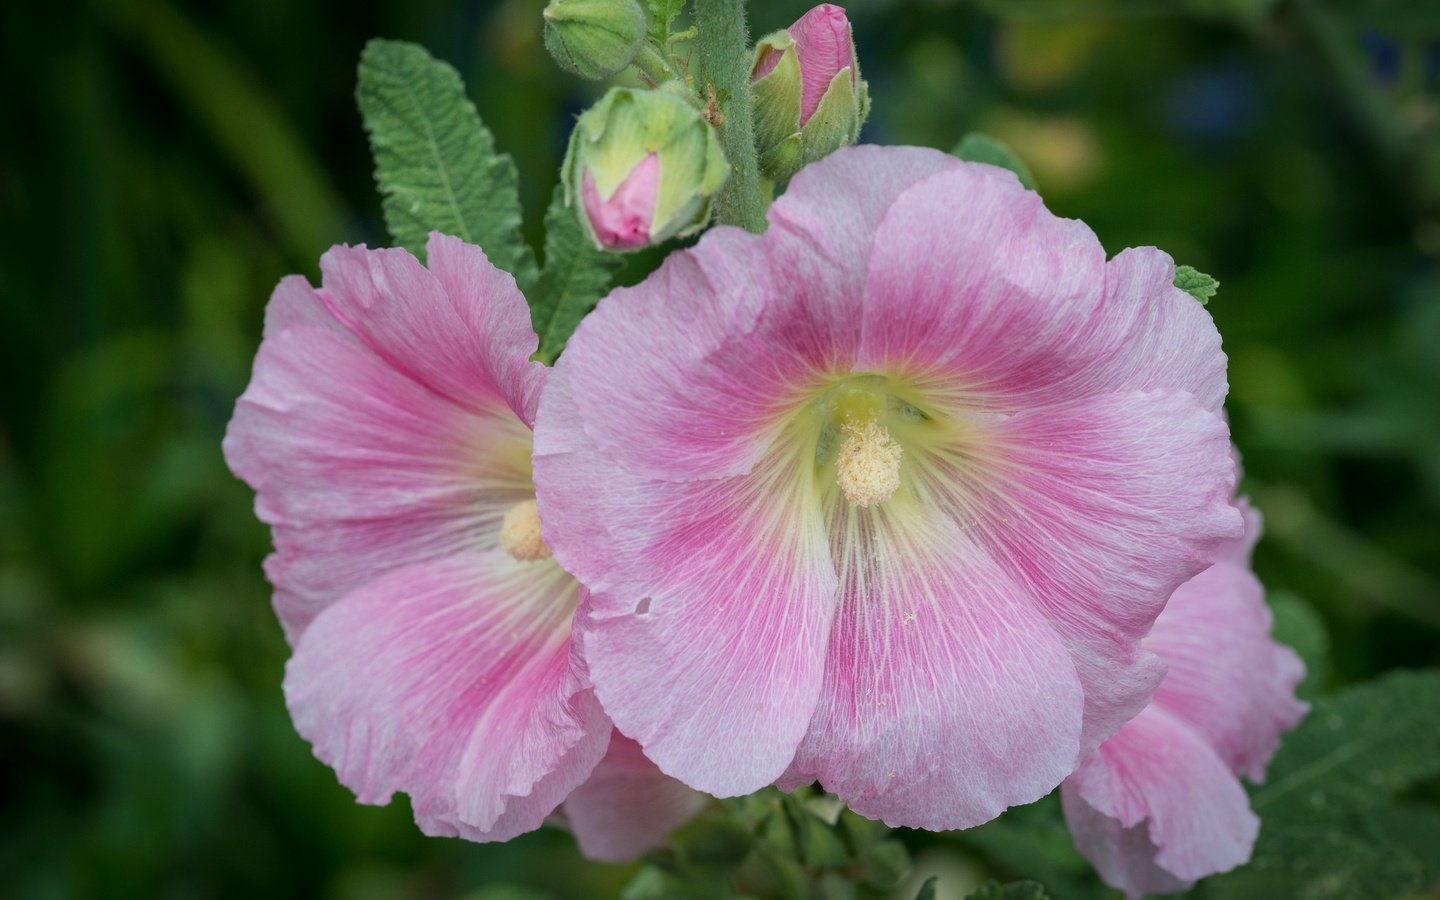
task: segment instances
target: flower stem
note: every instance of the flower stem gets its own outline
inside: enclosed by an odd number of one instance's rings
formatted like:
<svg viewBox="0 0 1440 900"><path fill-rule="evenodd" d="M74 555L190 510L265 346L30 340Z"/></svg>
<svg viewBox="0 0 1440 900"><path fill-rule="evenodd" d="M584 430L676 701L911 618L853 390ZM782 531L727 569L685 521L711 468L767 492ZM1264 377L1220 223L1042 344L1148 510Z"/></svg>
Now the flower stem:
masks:
<svg viewBox="0 0 1440 900"><path fill-rule="evenodd" d="M752 96L749 78L749 53L744 0L696 0L695 11L700 76L697 85L703 103L713 106L712 122L717 128L731 171L728 181L717 196L716 209L720 224L736 225L757 233L764 230L766 204L761 190L752 120Z"/></svg>
<svg viewBox="0 0 1440 900"><path fill-rule="evenodd" d="M642 47L632 63L637 68L648 78L653 85L659 85L677 77L675 72L663 54L647 41Z"/></svg>

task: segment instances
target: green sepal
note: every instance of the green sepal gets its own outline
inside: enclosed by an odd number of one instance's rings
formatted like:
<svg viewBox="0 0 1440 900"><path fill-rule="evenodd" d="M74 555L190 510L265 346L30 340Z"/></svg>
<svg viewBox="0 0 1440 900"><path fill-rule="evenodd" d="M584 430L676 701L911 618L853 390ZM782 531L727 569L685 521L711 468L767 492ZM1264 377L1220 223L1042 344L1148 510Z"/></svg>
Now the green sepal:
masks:
<svg viewBox="0 0 1440 900"><path fill-rule="evenodd" d="M752 64L752 73L768 52L780 53L780 60L772 70L752 85L756 145L763 159L772 149L799 132L802 105L803 81L793 40L787 31L781 30L766 36L757 43Z"/></svg>
<svg viewBox="0 0 1440 900"><path fill-rule="evenodd" d="M861 116L861 106L868 108L868 91L862 84L857 86L852 68L848 67L837 72L828 86L815 111L801 129L802 155L807 165L857 141L863 120ZM862 105L862 95L866 100Z"/></svg>
<svg viewBox="0 0 1440 900"><path fill-rule="evenodd" d="M785 181L804 165L805 158L802 147L802 135L797 131L775 145L760 155L759 163L762 174L773 181Z"/></svg>

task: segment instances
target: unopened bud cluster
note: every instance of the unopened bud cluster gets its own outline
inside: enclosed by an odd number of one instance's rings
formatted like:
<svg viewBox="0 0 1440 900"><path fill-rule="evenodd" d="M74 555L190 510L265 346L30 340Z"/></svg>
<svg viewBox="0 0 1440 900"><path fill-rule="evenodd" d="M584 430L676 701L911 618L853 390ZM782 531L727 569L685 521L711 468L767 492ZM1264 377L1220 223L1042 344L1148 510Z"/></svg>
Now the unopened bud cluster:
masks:
<svg viewBox="0 0 1440 900"><path fill-rule="evenodd" d="M670 39L654 36L667 31L670 22L652 23L640 0L551 0L544 13L546 46L563 68L591 79L607 78L635 63L657 88L613 88L580 118L572 135L562 173L567 199L598 248L619 251L633 250L696 232L708 222L712 198L730 174L712 118L701 113L700 89L680 75L686 67L666 58ZM761 174L774 181L786 181L803 166L855 141L868 112L868 92L858 72L850 24L840 7L822 3L788 27L758 41L751 69L756 140Z"/></svg>

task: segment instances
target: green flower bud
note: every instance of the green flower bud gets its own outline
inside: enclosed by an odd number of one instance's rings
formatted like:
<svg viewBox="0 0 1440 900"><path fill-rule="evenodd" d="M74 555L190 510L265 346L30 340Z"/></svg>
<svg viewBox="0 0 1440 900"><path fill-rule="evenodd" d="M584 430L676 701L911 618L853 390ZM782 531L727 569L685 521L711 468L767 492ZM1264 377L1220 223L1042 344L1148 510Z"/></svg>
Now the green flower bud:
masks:
<svg viewBox="0 0 1440 900"><path fill-rule="evenodd" d="M757 43L751 77L754 92L756 136L762 174L775 181L786 181L803 166L856 141L869 109L868 89L858 72L850 24L842 8L824 3L810 10L788 29L770 34Z"/></svg>
<svg viewBox="0 0 1440 900"><path fill-rule="evenodd" d="M715 130L690 103L670 91L615 88L580 116L572 135L562 170L568 204L576 207L581 223L600 248L624 252L696 232L709 220L711 198L728 178L729 168Z"/></svg>
<svg viewBox="0 0 1440 900"><path fill-rule="evenodd" d="M562 68L588 79L602 79L620 72L634 59L646 37L647 27L646 15L638 0L551 0L543 11L545 44L552 56Z"/></svg>

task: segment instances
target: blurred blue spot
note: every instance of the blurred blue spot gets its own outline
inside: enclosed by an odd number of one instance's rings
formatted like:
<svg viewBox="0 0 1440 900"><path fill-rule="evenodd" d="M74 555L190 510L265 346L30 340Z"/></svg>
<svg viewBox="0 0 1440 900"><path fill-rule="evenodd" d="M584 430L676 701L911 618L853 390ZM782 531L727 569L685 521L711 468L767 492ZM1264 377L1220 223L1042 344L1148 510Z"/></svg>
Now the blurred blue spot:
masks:
<svg viewBox="0 0 1440 900"><path fill-rule="evenodd" d="M1254 75L1243 67L1229 65L1195 69L1176 80L1166 93L1164 101L1164 117L1169 127L1183 139L1213 144L1232 142L1252 131L1260 121L1264 103Z"/></svg>
<svg viewBox="0 0 1440 900"><path fill-rule="evenodd" d="M1373 29L1366 29L1360 33L1359 44L1369 61L1371 73L1375 80L1388 85L1393 83L1398 79L1401 72L1402 60L1401 46L1399 42Z"/></svg>

